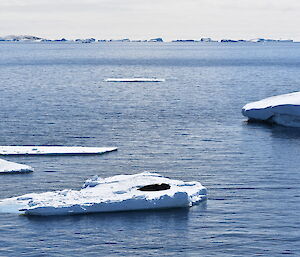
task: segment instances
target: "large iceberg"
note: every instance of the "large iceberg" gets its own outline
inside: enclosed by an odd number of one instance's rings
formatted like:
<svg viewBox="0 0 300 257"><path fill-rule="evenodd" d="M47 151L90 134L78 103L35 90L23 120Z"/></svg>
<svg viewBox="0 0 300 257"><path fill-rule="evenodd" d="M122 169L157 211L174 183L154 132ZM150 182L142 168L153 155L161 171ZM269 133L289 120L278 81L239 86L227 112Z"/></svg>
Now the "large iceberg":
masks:
<svg viewBox="0 0 300 257"><path fill-rule="evenodd" d="M12 162L1 159L0 160L0 174L11 173L23 173L32 172L33 170L33 168L29 166L22 164Z"/></svg>
<svg viewBox="0 0 300 257"><path fill-rule="evenodd" d="M90 154L102 154L108 152L115 151L118 149L115 147L77 147L57 146L0 146L0 155L65 155L69 154L73 155Z"/></svg>
<svg viewBox="0 0 300 257"><path fill-rule="evenodd" d="M167 178L155 173L145 172L140 174L130 175L121 175L105 178L100 178L96 176L86 181L81 190L68 190L40 193L34 193L12 198L5 199L0 201L0 212L12 212L29 215L68 215L89 213L104 212L130 211L135 210L158 209L186 207L190 207L201 202L207 198L207 190L198 182L186 182Z"/></svg>
<svg viewBox="0 0 300 257"><path fill-rule="evenodd" d="M252 120L264 121L290 127L300 127L300 92L293 93L275 96L263 99L259 101L246 104L242 109L242 114Z"/></svg>

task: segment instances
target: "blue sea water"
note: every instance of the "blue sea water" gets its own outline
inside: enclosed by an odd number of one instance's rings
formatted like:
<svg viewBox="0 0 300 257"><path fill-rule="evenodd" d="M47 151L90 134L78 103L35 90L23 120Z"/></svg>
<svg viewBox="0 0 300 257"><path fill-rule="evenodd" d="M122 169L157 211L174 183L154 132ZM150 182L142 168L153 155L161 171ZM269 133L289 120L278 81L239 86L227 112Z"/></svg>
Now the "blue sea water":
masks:
<svg viewBox="0 0 300 257"><path fill-rule="evenodd" d="M98 156L28 156L8 157L4 159L30 165L36 169L32 174L0 176L0 199L32 192L40 192L64 189L79 189L86 179L94 175L105 177L120 174L132 174L144 171L155 171L170 178L199 181L208 188L209 198L205 204L188 209L98 214L63 217L30 217L0 213L0 256L265 256L300 256L300 130L259 124L248 124L241 114L243 104L270 96L300 90L300 44L200 43L108 43L86 44L56 43L0 43L0 145L45 145L118 146L120 151ZM151 77L166 78L166 83L108 83L103 80L110 77Z"/></svg>

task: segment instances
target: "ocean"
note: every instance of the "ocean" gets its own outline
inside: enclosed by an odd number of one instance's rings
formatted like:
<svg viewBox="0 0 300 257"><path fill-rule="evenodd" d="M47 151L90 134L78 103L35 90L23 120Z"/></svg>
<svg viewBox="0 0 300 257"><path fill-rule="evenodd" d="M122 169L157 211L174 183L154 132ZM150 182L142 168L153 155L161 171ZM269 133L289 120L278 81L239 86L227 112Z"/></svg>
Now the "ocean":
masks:
<svg viewBox="0 0 300 257"><path fill-rule="evenodd" d="M208 202L188 209L181 209L81 215L62 217L30 217L7 213L0 213L0 256L279 256L283 255L300 256L300 129L295 129L247 122L240 109L247 103L275 95L299 91L300 85L300 43L102 43L86 44L64 43L0 43L0 145L116 146L120 150L108 154L91 156L7 156L3 159L33 166L35 173L0 176L0 199L29 193L68 189L79 189L87 179L95 175L103 177L152 171L174 179L200 181L208 190ZM113 77L149 77L164 78L166 82L154 83L110 83L103 80Z"/></svg>

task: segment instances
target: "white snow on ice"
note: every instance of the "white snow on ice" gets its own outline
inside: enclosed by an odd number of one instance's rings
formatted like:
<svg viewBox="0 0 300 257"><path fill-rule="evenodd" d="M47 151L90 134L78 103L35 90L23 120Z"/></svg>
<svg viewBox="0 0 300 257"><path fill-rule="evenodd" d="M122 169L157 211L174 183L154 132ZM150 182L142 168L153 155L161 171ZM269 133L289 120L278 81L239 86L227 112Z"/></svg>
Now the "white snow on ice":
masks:
<svg viewBox="0 0 300 257"><path fill-rule="evenodd" d="M300 127L300 92L293 93L275 96L271 97L255 102L249 103L244 106L242 110L242 114L250 119L255 120L267 121L272 123L276 123L280 125L292 127Z"/></svg>
<svg viewBox="0 0 300 257"><path fill-rule="evenodd" d="M108 78L104 80L106 81L104 82L164 82L165 80L166 79L152 78Z"/></svg>
<svg viewBox="0 0 300 257"><path fill-rule="evenodd" d="M144 172L139 174L131 175L121 175L105 178L99 178L96 176L86 181L81 190L68 190L40 193L32 193L17 197L0 200L0 212L16 213L30 215L67 215L88 213L126 211L152 209L159 209L181 207L190 207L201 202L207 198L207 190L198 182L187 182L169 179L155 173ZM159 184L165 183L170 185L170 189L159 191L141 191L137 188L152 184Z"/></svg>
<svg viewBox="0 0 300 257"><path fill-rule="evenodd" d="M20 164L8 161L1 159L0 160L0 174L9 173L21 173L32 172L33 170L33 168L29 166L22 164Z"/></svg>
<svg viewBox="0 0 300 257"><path fill-rule="evenodd" d="M55 155L76 154L100 154L117 150L117 148L115 147L76 147L54 146L0 146L0 155Z"/></svg>

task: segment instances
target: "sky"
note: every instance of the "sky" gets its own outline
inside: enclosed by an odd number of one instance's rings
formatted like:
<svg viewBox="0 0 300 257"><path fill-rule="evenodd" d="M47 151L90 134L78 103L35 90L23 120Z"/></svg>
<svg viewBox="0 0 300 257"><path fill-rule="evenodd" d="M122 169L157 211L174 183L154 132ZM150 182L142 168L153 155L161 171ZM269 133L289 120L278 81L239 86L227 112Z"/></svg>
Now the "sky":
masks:
<svg viewBox="0 0 300 257"><path fill-rule="evenodd" d="M64 37L69 39L94 37L98 39L118 39L122 38L139 39L145 39L161 37L166 40L181 39L199 39L203 37L210 37L214 39L248 39L259 38L292 39L300 41L300 0L295 0L0 0L0 36L11 35L32 35L45 38L56 39Z"/></svg>

